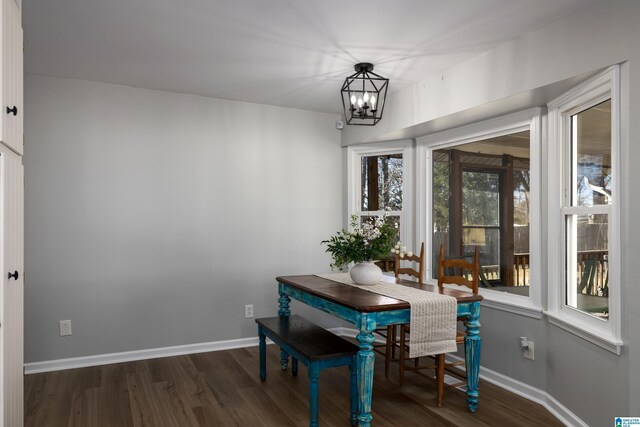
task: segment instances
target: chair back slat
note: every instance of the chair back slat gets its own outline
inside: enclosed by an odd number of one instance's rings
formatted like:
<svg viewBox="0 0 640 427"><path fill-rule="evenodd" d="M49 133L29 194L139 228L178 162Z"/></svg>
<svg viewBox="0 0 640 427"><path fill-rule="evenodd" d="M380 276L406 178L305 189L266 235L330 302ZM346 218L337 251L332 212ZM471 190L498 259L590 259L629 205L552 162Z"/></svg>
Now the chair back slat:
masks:
<svg viewBox="0 0 640 427"><path fill-rule="evenodd" d="M446 261L445 259L446 267L447 268L469 269L472 269L474 264L463 259L447 259Z"/></svg>
<svg viewBox="0 0 640 427"><path fill-rule="evenodd" d="M401 275L408 275L420 280L420 273L417 271L411 268L398 268L395 272L395 276L398 277Z"/></svg>
<svg viewBox="0 0 640 427"><path fill-rule="evenodd" d="M400 258L399 254L395 254L394 273L396 278L400 277L401 274L409 275L417 279L419 282L424 283L425 279L425 261L424 242L422 242L420 251L419 255L406 256L406 255ZM418 268L417 270L412 268L404 267L400 267L400 261L406 261L415 262Z"/></svg>

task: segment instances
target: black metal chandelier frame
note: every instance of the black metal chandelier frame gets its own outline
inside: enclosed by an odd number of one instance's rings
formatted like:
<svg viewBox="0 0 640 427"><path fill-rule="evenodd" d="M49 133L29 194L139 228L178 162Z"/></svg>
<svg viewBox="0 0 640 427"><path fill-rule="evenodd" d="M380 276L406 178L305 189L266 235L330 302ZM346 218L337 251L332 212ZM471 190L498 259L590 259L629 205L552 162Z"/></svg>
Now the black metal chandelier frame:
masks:
<svg viewBox="0 0 640 427"><path fill-rule="evenodd" d="M359 63L355 65L355 73L346 78L341 90L342 100L346 123L350 125L359 125L372 126L377 124L381 119L383 114L389 80L373 72L374 65L370 63Z"/></svg>

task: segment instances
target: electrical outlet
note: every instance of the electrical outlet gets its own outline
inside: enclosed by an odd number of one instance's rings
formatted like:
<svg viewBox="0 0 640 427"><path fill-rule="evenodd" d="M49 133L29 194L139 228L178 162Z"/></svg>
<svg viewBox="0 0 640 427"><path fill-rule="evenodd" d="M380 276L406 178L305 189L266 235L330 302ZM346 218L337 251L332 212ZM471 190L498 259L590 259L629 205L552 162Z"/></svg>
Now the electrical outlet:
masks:
<svg viewBox="0 0 640 427"><path fill-rule="evenodd" d="M523 355L525 359L534 360L534 342L532 341L528 341L528 347L523 349Z"/></svg>
<svg viewBox="0 0 640 427"><path fill-rule="evenodd" d="M245 305L245 318L253 318L254 316L254 309L252 304L248 305Z"/></svg>
<svg viewBox="0 0 640 427"><path fill-rule="evenodd" d="M71 320L61 320L59 323L60 336L67 336L72 335L72 331Z"/></svg>

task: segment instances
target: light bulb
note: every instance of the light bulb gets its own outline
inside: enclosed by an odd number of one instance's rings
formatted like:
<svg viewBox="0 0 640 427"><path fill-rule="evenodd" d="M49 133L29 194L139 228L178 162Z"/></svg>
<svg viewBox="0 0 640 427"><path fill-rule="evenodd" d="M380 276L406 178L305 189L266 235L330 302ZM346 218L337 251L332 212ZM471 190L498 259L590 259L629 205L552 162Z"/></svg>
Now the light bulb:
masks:
<svg viewBox="0 0 640 427"><path fill-rule="evenodd" d="M372 95L371 98L370 103L373 109L374 108L375 108L376 99L375 95Z"/></svg>
<svg viewBox="0 0 640 427"><path fill-rule="evenodd" d="M356 99L355 95L352 95L350 99L352 105L356 103Z"/></svg>
<svg viewBox="0 0 640 427"><path fill-rule="evenodd" d="M368 102L369 98L369 96L368 92L365 92L364 95L363 99L365 103Z"/></svg>
<svg viewBox="0 0 640 427"><path fill-rule="evenodd" d="M361 108L363 106L363 102L362 98L358 98L357 102L359 107Z"/></svg>

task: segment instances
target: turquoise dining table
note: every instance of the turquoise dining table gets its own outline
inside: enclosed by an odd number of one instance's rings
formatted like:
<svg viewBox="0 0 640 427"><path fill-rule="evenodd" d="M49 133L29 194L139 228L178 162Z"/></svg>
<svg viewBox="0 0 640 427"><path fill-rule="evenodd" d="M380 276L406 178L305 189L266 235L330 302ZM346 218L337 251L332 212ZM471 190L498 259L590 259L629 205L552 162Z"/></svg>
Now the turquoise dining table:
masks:
<svg viewBox="0 0 640 427"><path fill-rule="evenodd" d="M371 412L374 368L374 357L373 348L374 338L373 331L378 328L396 324L408 324L410 317L410 307L408 302L388 297L314 275L277 276L279 299L278 316L291 316L290 303L292 298L310 306L353 324L358 330L357 338L359 349L357 357L357 378L359 394L358 426L370 427L373 419ZM481 348L480 325L480 303L482 296L463 291L394 278L396 285L408 286L457 298L457 318L465 318L466 335L465 340L465 355L467 374L467 385L466 398L468 409L473 413L477 409L479 397L478 386ZM287 369L289 357L285 351L281 351L280 361L282 369Z"/></svg>

